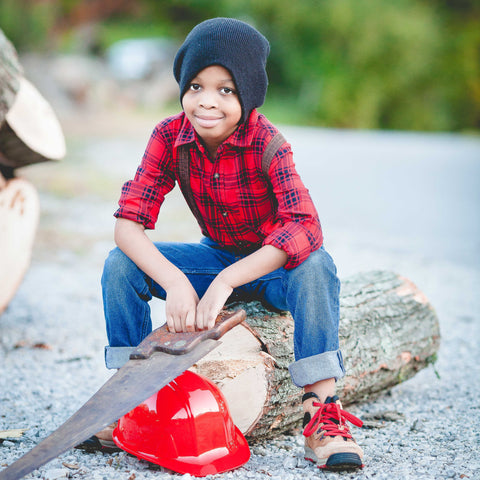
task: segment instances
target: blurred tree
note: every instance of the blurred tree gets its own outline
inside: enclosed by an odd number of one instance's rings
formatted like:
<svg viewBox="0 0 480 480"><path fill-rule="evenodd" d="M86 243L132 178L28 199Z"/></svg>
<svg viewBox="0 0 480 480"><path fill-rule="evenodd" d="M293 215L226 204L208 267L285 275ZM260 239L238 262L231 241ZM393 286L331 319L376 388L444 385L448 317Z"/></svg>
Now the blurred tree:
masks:
<svg viewBox="0 0 480 480"><path fill-rule="evenodd" d="M427 130L459 130L479 127L479 49L480 23L477 13L479 0L437 0L433 2L418 0L397 0L391 3L380 0L337 0L333 1L305 0L294 2L287 0L246 0L241 2L233 0L175 0L168 2L147 1L157 5L158 18L171 22L181 38L199 21L215 16L232 16L249 21L258 27L270 40L272 49L268 64L270 90L266 106L283 102L292 122L340 127ZM461 21L454 21L456 15Z"/></svg>
<svg viewBox="0 0 480 480"><path fill-rule="evenodd" d="M98 23L115 15L130 16L142 11L142 3L133 0L3 0L0 3L0 24L2 28L19 50L28 49L56 48L58 41L58 37L72 29L88 23Z"/></svg>
<svg viewBox="0 0 480 480"><path fill-rule="evenodd" d="M450 117L452 121L452 129L456 130L468 128L480 129L480 2L476 0L433 0L427 3L433 4L443 15L445 26L444 35L447 53L443 59L443 73L448 81L445 93L451 107Z"/></svg>
<svg viewBox="0 0 480 480"><path fill-rule="evenodd" d="M35 45L40 46L45 44L46 33L53 24L57 15L55 2L49 1L36 2L29 0L2 0L0 3L0 26L6 35L19 51L22 47Z"/></svg>
<svg viewBox="0 0 480 480"><path fill-rule="evenodd" d="M85 22L100 22L104 31L112 31L120 21L132 28L118 31L132 35L147 34L155 24L180 41L193 26L204 19L219 16L231 16L248 21L258 27L270 40L272 49L268 64L270 87L265 108L282 114L281 121L338 127L431 130L470 130L480 128L480 5L478 0L397 0L390 2L379 0L300 0L296 2L288 0L92 0L1 0L0 5L1 25L18 48L39 46L46 37L50 46L59 34ZM107 44L118 38L118 33L109 37Z"/></svg>
<svg viewBox="0 0 480 480"><path fill-rule="evenodd" d="M284 0L280 8L271 1L255 4L258 15L270 21L265 23L272 42L272 55L280 85L291 92L296 91L298 106L312 123L340 127L375 128L394 128L432 130L449 129L448 116L443 114L445 107L440 85L436 81L439 75L439 60L443 54L441 19L429 9L412 0L399 0L387 3L382 0L320 2L309 0L293 4ZM279 24L283 25L281 29L275 28Z"/></svg>

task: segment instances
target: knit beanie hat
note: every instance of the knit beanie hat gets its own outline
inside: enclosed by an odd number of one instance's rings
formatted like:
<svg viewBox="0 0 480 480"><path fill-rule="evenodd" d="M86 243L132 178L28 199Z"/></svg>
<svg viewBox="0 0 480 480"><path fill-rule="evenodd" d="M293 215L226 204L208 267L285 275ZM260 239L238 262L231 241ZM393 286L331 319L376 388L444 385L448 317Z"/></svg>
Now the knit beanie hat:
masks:
<svg viewBox="0 0 480 480"><path fill-rule="evenodd" d="M174 62L174 76L180 87L180 101L181 101L192 79L203 69L212 65L220 65L227 69L233 76L242 110L241 122L245 121L252 110L264 103L268 82L265 67L270 48L268 40L253 27L241 21L231 18L214 18L205 21L194 27L188 35L176 55Z"/></svg>

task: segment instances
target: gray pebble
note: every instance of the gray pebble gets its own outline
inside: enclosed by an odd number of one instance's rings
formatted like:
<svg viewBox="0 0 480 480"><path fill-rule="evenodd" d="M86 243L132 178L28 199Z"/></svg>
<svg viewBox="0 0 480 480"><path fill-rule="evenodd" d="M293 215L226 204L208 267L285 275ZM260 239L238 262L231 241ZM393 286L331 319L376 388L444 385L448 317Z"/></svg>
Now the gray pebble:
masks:
<svg viewBox="0 0 480 480"><path fill-rule="evenodd" d="M16 445L14 442L8 440L4 440L1 444L0 442L0 447L4 447L8 448L13 447Z"/></svg>
<svg viewBox="0 0 480 480"><path fill-rule="evenodd" d="M295 457L286 457L284 461L283 462L283 467L287 469L293 469L297 467L297 458Z"/></svg>
<svg viewBox="0 0 480 480"><path fill-rule="evenodd" d="M60 479L67 478L69 473L67 469L62 469L56 468L58 469L50 469L45 472L44 475L45 480L55 480Z"/></svg>

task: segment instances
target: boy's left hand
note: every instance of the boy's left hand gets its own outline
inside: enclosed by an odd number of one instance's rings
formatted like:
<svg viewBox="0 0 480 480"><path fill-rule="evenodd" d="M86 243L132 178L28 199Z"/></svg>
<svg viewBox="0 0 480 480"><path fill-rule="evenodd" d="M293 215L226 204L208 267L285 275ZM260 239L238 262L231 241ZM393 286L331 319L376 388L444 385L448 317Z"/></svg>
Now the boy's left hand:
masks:
<svg viewBox="0 0 480 480"><path fill-rule="evenodd" d="M197 330L206 330L214 327L216 319L233 290L233 287L229 285L218 276L211 284L197 305L196 316L196 324Z"/></svg>

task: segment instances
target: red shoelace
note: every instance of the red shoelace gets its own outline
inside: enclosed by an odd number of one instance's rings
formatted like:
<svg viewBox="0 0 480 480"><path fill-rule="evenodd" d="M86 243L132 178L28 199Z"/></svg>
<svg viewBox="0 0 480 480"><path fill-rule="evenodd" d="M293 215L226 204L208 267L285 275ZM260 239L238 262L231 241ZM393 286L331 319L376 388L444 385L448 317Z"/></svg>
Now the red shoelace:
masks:
<svg viewBox="0 0 480 480"><path fill-rule="evenodd" d="M348 421L354 425L359 427L363 426L363 422L358 418L352 414L341 409L339 404L335 403L329 403L325 404L317 402L313 402L313 406L320 407L309 422L304 428L303 435L307 437L312 435L316 431L320 429L322 430L325 436L335 436L339 435L345 438L352 438L348 425L344 422Z"/></svg>

